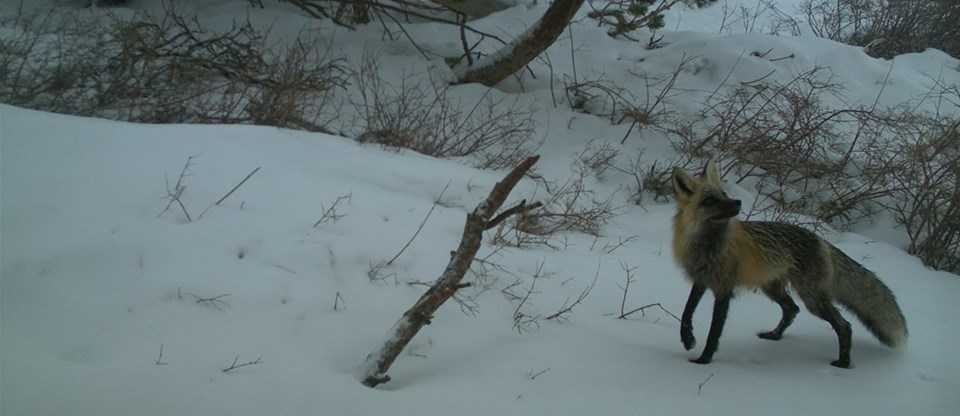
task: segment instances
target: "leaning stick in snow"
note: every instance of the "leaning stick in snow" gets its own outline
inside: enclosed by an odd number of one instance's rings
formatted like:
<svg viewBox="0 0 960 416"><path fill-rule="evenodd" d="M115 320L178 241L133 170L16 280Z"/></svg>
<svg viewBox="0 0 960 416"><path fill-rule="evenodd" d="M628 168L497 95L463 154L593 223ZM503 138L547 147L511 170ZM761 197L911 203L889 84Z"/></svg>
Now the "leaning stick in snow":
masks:
<svg viewBox="0 0 960 416"><path fill-rule="evenodd" d="M248 180L256 173L260 170L261 167L258 167L251 172L239 183L233 188L225 195L213 205L219 205L231 195Z"/></svg>
<svg viewBox="0 0 960 416"><path fill-rule="evenodd" d="M454 295L455 291L464 286L460 282L468 270L481 245L483 231L507 218L502 215L494 218L494 214L500 209L510 192L538 160L540 156L533 156L523 161L494 186L487 198L476 207L473 212L468 214L459 247L452 256L442 275L410 309L405 312L389 331L383 344L368 355L361 368L362 384L371 387L390 381L387 371L403 349L424 325L429 324L434 314L443 303ZM528 204L523 202L507 211L513 214L519 214L540 206L539 203Z"/></svg>

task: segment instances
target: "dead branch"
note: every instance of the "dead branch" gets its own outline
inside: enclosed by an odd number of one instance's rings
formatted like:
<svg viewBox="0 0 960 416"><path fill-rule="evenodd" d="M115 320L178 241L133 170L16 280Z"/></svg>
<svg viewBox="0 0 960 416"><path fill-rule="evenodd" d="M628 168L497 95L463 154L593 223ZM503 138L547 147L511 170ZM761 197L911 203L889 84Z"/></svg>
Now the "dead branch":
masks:
<svg viewBox="0 0 960 416"><path fill-rule="evenodd" d="M253 365L257 365L262 364L261 358L257 358L256 360L238 364L239 358L238 354L232 364L228 367L223 369L222 372L226 373L233 370L243 367Z"/></svg>
<svg viewBox="0 0 960 416"><path fill-rule="evenodd" d="M467 216L461 241L441 276L411 308L405 312L389 331L384 342L368 355L361 368L361 380L364 385L371 387L390 381L387 371L403 349L419 331L423 326L429 324L434 314L445 301L452 297L457 290L461 287L460 283L473 261L482 243L483 233L493 216L502 206L510 192L538 160L540 156L532 156L523 161L494 186L487 198L483 201Z"/></svg>

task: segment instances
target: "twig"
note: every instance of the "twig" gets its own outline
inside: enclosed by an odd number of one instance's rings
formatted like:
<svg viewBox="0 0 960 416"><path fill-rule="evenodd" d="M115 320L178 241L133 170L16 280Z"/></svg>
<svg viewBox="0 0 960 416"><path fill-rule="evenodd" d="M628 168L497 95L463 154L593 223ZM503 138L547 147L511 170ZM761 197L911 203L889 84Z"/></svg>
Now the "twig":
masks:
<svg viewBox="0 0 960 416"><path fill-rule="evenodd" d="M208 298L203 298L199 296L193 294L187 293L196 299L196 303L200 303L213 308L224 313L224 309L220 307L229 307L230 305L222 300L222 298L232 295L228 293Z"/></svg>
<svg viewBox="0 0 960 416"><path fill-rule="evenodd" d="M534 380L539 376L551 370L551 368L547 368L545 369L540 371L536 373L533 373L533 370L529 370L531 371L526 374L531 378L529 379Z"/></svg>
<svg viewBox="0 0 960 416"><path fill-rule="evenodd" d="M382 260L375 265L371 262L369 262L369 268L367 274L370 281L382 281L386 282L387 278L393 277L395 284L398 284L398 281L396 273L392 273L386 274L381 273L382 269L386 266L385 262Z"/></svg>
<svg viewBox="0 0 960 416"><path fill-rule="evenodd" d="M587 297L594 287L598 279L602 262L598 261L597 271L596 272L592 282L587 288L585 288L574 302L569 304L565 301L564 305L553 314L546 317L545 319L548 320L557 319L558 321L561 319L566 319L565 314L572 313L574 307L580 304Z"/></svg>
<svg viewBox="0 0 960 416"><path fill-rule="evenodd" d="M159 355L155 362L156 365L168 365L168 363L162 361L163 353L163 348L164 344L161 342Z"/></svg>
<svg viewBox="0 0 960 416"><path fill-rule="evenodd" d="M466 26L467 18L466 14L462 13L457 13L457 17L459 22L459 30L461 43L463 48L465 57L466 57L468 66L473 66L473 60L472 56L471 49L468 44L466 36Z"/></svg>
<svg viewBox="0 0 960 416"><path fill-rule="evenodd" d="M621 311L621 315L617 319L625 319L626 315L625 310L625 305L629 287L630 283L634 281L632 274L632 271L636 269L637 267L630 268L625 262L621 262L620 264L626 275L626 280L625 284L622 288L623 294L620 311Z"/></svg>
<svg viewBox="0 0 960 416"><path fill-rule="evenodd" d="M185 178L193 175L187 172L192 164L193 159L201 155L197 155L189 156L183 168L173 189L170 188L166 176L165 179L165 184L169 200L168 204L162 212L157 216L158 218L168 211L171 205L176 202L181 208L189 223L193 221L185 206L180 199L186 188L184 181Z"/></svg>
<svg viewBox="0 0 960 416"><path fill-rule="evenodd" d="M435 202L430 209L424 218L421 222L416 231L413 235L401 249L398 253L385 263L386 266L390 266L412 243L418 235L422 230L427 221L434 211L438 204ZM436 199L438 201L441 199L445 192L449 188L450 183L448 182L442 190L440 194Z"/></svg>
<svg viewBox="0 0 960 416"><path fill-rule="evenodd" d="M702 389L707 382L714 376L714 373L711 373L707 378L698 385L698 396L700 396L702 391Z"/></svg>
<svg viewBox="0 0 960 416"><path fill-rule="evenodd" d="M279 264L268 261L266 263L272 266L291 274L296 274L298 273L294 270Z"/></svg>
<svg viewBox="0 0 960 416"><path fill-rule="evenodd" d="M639 238L639 235L634 235L624 239L618 236L619 243L611 246L610 244L605 245L603 249L605 253L610 254L614 251L628 243L629 243Z"/></svg>
<svg viewBox="0 0 960 416"><path fill-rule="evenodd" d="M207 211L214 206L218 206L226 199L240 187L258 171L259 171L261 167L257 167L242 180L233 188L225 195L216 202L205 209L198 217L198 219L202 218ZM241 208L242 210L242 203Z"/></svg>
<svg viewBox="0 0 960 416"><path fill-rule="evenodd" d="M522 297L518 297L520 300L513 314L514 324L513 326L518 330L518 333L522 334L524 329L530 326L531 324L539 327L538 321L542 315L528 315L521 311L521 310L531 295L538 292L535 291L535 285L538 279L542 277L542 272L545 262L542 261L538 263L537 268L532 277L530 286Z"/></svg>
<svg viewBox="0 0 960 416"><path fill-rule="evenodd" d="M262 168L258 167L251 172L241 181L225 195L217 201L214 205L219 205L240 187L256 173Z"/></svg>
<svg viewBox="0 0 960 416"><path fill-rule="evenodd" d="M624 319L628 316L639 311L643 311L648 308L656 306L660 308L661 310L669 315L678 321L681 319L666 309L659 303L655 303L640 307L620 315L617 319Z"/></svg>
<svg viewBox="0 0 960 416"><path fill-rule="evenodd" d="M344 302L344 309L346 309L345 302L340 293L341 292L337 290L335 298L335 303L333 308L335 312L336 311L338 310L338 306L340 302Z"/></svg>
<svg viewBox="0 0 960 416"><path fill-rule="evenodd" d="M330 220L336 222L340 219L346 216L348 214L337 214L336 209L337 205L343 200L346 199L349 204L352 200L352 192L349 194L340 196L336 198L332 205L329 209L325 209L321 217L312 227L316 227ZM322 210L323 208L322 204L321 206Z"/></svg>
<svg viewBox="0 0 960 416"><path fill-rule="evenodd" d="M514 215L521 215L527 211L541 207L542 203L540 201L527 205L525 199L516 205L506 210L488 222L485 227L486 230L496 227L507 218Z"/></svg>
<svg viewBox="0 0 960 416"><path fill-rule="evenodd" d="M226 373L233 370L243 367L253 365L257 365L262 364L262 360L258 357L256 360L238 364L239 359L239 355L237 355L232 364L228 367L222 370L222 372Z"/></svg>

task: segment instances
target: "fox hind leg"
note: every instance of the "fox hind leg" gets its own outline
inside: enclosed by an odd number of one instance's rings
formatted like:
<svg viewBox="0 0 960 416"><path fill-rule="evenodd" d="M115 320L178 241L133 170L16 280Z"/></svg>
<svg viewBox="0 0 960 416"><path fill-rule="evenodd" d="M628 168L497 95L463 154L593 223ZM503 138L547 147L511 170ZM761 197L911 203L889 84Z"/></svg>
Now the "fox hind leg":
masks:
<svg viewBox="0 0 960 416"><path fill-rule="evenodd" d="M771 340L778 340L782 338L782 335L786 328L790 326L798 313L799 308L787 292L785 284L781 281L775 281L761 288L764 294L779 305L782 310L782 317L779 323L773 330L756 334L761 338Z"/></svg>
<svg viewBox="0 0 960 416"><path fill-rule="evenodd" d="M822 295L810 295L804 296L801 292L801 297L806 307L816 316L828 322L837 334L839 345L839 358L830 364L836 367L845 368L850 368L851 335L852 333L849 322L845 320L829 298Z"/></svg>

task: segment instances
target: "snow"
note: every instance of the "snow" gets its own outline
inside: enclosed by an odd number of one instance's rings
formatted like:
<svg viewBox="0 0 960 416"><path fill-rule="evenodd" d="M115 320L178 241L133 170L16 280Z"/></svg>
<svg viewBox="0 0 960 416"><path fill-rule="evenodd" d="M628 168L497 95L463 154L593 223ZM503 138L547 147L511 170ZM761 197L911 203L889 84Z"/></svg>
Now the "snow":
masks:
<svg viewBox="0 0 960 416"><path fill-rule="evenodd" d="M657 303L675 315L680 313L690 287L670 258L669 243L673 203L646 201L642 207L629 204L625 191L634 178L611 171L587 181L598 197L614 196L619 216L596 237L567 231L553 238L553 247L496 249L487 235L479 256L504 266L481 279L469 273L477 313L463 313L453 301L443 307L387 372L394 380L370 390L359 383L360 366L398 318L427 288L409 283L436 280L459 240L466 216L506 172L473 169L466 160L441 160L406 151L390 151L323 134L251 126L145 125L51 114L2 105L0 109L0 329L0 413L4 415L283 415L458 414L463 415L808 414L944 415L960 409L960 366L957 361L960 278L924 268L919 260L904 253L892 222L879 220L867 236L832 231L826 238L879 275L897 296L911 330L907 349L898 352L881 346L853 317L853 369L833 369L838 340L826 323L803 311L780 342L762 341L753 334L776 325L780 309L764 297L748 292L734 300L716 360L706 367L689 363L706 339L712 298L703 301L694 322L699 348L687 353L679 343L679 322L657 306L619 320L626 267L633 268L626 309ZM756 33L725 33L701 23L715 18L720 5L702 10L671 10L661 49L647 50L632 42L611 39L588 18L572 27L579 79L604 76L643 93L644 82L628 74L632 68L658 75L671 72L685 56L697 63L679 77L684 111L691 111L725 79L730 84L768 74L784 81L816 64L829 67L834 80L845 86L843 102L874 103L883 81L882 106L914 101L937 85L959 84L958 61L936 51L901 56L891 61L871 59L856 48L809 37L777 37ZM537 103L537 134L546 138L536 172L559 184L571 176L571 158L591 140L610 141L625 159L643 149L650 160L672 155L660 135L635 133L619 145L628 127L552 104L550 73L573 75L569 36L548 51L552 68L538 60L521 81L506 80L499 89ZM353 32L324 26L336 46L355 58L366 44L382 50L385 77L443 71L443 64L425 60L402 39L381 42L379 24ZM201 19L225 25L248 16L258 23L294 22L277 27L271 36L291 35L305 20L282 4L249 9L246 2L198 1ZM566 320L544 320L519 332L512 324L517 304L502 292L519 278L515 291L522 294L542 265L535 291L521 309L527 315L549 316L597 279L594 289ZM476 26L517 35L547 7L540 4L518 6L481 19ZM424 22L409 26L425 47L456 53L458 43L443 37L456 30ZM164 197L192 155L182 199L193 222ZM396 256L438 199L437 207L414 242L375 280L367 275L372 266ZM505 204L544 196L538 182L525 178ZM338 218L313 226L338 197L347 196L336 207ZM460 86L450 92L468 100L483 92L476 86ZM211 206L258 166L260 170L219 206ZM795 54L796 58L772 62L749 54L770 49L776 57ZM261 363L223 372L235 361ZM917 108L935 111L935 103L917 102Z"/></svg>

